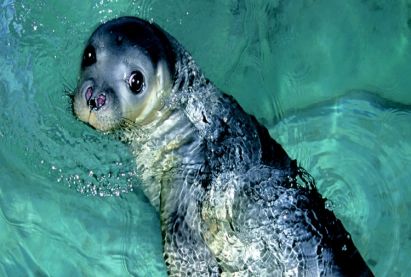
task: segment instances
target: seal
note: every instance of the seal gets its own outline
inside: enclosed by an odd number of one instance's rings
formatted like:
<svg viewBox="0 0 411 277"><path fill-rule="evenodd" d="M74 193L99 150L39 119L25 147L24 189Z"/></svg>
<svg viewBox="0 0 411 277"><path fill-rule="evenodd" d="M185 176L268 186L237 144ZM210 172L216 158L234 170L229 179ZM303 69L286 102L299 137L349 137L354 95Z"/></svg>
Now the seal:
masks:
<svg viewBox="0 0 411 277"><path fill-rule="evenodd" d="M98 27L87 42L82 59L79 82L73 97L73 109L76 116L99 131L119 133L122 139L130 144L143 185L142 189L160 215L164 247L164 258L170 276L373 276L342 224L326 206L311 177L302 169L252 116L246 113L232 97L222 92L206 78L187 51L170 35L155 24L133 17L122 17L106 22Z"/></svg>

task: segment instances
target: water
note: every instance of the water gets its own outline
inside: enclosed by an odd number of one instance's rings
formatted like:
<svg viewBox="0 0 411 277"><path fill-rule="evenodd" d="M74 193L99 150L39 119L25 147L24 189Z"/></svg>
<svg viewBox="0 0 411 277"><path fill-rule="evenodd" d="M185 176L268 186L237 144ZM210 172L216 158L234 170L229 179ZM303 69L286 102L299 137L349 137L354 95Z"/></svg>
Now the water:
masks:
<svg viewBox="0 0 411 277"><path fill-rule="evenodd" d="M83 44L95 26L115 16L134 15L155 21L171 33L189 49L208 77L224 90L235 96L246 110L256 115L269 129L273 137L316 178L318 187L351 234L357 246L377 276L405 276L411 269L408 258L411 254L410 222L411 190L409 183L411 160L411 66L410 62L411 14L411 1L329 1L325 0L259 1L168 1L21 1L3 0L0 6L0 167L0 276L166 276L162 260L159 218L139 189L133 159L126 146L108 136L101 135L73 118L66 92L75 86Z"/></svg>

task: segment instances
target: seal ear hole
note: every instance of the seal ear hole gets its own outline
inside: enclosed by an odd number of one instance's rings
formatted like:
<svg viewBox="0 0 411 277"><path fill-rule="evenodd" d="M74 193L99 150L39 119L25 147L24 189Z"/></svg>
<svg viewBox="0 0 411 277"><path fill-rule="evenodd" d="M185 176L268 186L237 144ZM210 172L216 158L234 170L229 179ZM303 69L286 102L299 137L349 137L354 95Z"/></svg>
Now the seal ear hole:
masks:
<svg viewBox="0 0 411 277"><path fill-rule="evenodd" d="M95 63L96 61L96 55L95 48L91 45L89 45L85 48L82 61L82 67L86 67L91 65Z"/></svg>
<svg viewBox="0 0 411 277"><path fill-rule="evenodd" d="M139 71L133 71L130 76L128 82L129 87L131 91L135 94L140 94L142 91L144 87L144 78L143 74Z"/></svg>

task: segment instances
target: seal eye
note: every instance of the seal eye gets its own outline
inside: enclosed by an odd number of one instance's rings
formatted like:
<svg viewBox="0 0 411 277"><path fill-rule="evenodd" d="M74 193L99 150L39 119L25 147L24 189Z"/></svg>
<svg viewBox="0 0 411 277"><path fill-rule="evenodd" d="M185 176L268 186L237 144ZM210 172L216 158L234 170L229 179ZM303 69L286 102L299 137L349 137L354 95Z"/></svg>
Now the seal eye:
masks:
<svg viewBox="0 0 411 277"><path fill-rule="evenodd" d="M129 86L131 91L135 94L137 94L141 93L144 86L144 78L143 74L139 71L133 71L130 76L128 83Z"/></svg>
<svg viewBox="0 0 411 277"><path fill-rule="evenodd" d="M96 54L95 49L92 45L88 45L84 51L82 63L82 67L86 67L91 65L95 63L96 61Z"/></svg>

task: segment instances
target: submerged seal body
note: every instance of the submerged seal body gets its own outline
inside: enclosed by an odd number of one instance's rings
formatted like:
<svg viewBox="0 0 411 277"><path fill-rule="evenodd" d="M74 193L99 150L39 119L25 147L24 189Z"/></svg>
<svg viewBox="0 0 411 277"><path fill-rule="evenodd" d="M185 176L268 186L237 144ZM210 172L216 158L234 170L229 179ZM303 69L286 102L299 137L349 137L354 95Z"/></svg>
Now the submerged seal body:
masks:
<svg viewBox="0 0 411 277"><path fill-rule="evenodd" d="M87 42L82 60L80 80L73 99L73 109L78 118L99 130L119 132L131 145L142 180L144 192L160 214L164 246L164 258L171 276L373 276L341 222L325 206L325 201L318 192L309 177L269 135L267 129L258 123L254 117L245 113L233 98L223 93L205 78L191 57L175 39L156 25L134 17L122 17L108 22L98 27Z"/></svg>

